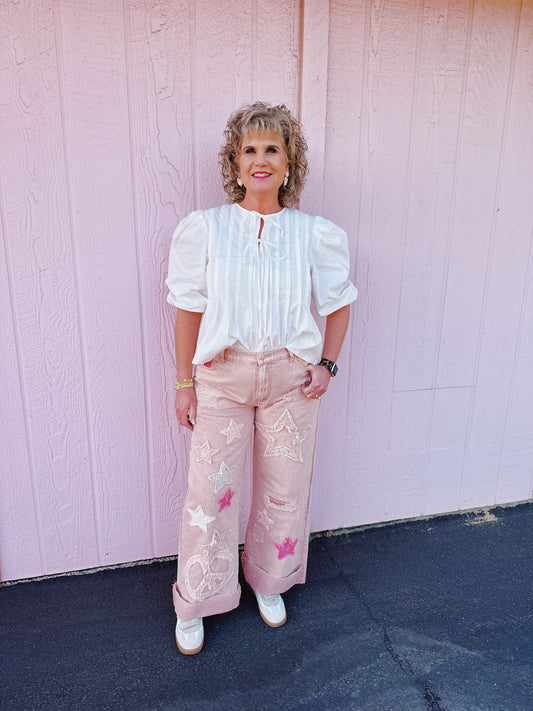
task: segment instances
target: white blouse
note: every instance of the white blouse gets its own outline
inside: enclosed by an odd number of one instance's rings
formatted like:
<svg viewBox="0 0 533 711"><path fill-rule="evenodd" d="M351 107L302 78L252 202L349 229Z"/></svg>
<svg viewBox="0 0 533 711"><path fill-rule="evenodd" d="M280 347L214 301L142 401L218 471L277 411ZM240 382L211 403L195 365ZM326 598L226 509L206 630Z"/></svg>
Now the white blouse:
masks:
<svg viewBox="0 0 533 711"><path fill-rule="evenodd" d="M311 311L312 297L319 315L325 316L354 301L358 291L348 278L349 256L347 236L343 230L324 218L311 216L295 209L284 208L280 212L266 215L244 209L237 203L210 209L194 211L182 220L174 232L170 250L167 300L179 309L203 313L193 364L200 364L210 360L220 352L229 347L255 352L262 352L284 348L308 362L317 363L322 354L322 336ZM258 241L261 218L265 223Z"/></svg>

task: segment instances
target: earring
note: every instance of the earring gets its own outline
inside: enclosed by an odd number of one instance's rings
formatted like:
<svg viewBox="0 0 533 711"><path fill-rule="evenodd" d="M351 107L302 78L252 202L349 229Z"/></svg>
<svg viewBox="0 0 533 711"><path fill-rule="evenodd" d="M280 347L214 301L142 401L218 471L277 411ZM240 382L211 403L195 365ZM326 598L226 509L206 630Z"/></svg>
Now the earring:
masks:
<svg viewBox="0 0 533 711"><path fill-rule="evenodd" d="M283 183L284 187L286 187L288 183L289 173L289 171L287 171L285 175L285 177Z"/></svg>
<svg viewBox="0 0 533 711"><path fill-rule="evenodd" d="M240 188L241 187L243 186L243 183L240 177L237 177L236 181Z"/></svg>

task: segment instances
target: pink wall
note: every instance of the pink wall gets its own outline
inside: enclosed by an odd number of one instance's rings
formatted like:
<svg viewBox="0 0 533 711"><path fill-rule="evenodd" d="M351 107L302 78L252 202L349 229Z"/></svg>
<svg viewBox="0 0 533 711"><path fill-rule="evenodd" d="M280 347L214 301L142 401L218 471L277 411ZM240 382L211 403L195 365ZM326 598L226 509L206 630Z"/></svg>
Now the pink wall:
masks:
<svg viewBox="0 0 533 711"><path fill-rule="evenodd" d="M0 319L1 417L0 578L5 580L174 554L186 476L187 436L177 431L173 411L172 309L165 304L164 281L170 236L177 221L195 207L207 207L224 201L215 158L227 114L242 102L259 98L284 102L301 115L310 143L311 175L300 207L338 221L350 234L354 277L360 292L337 377L322 409L313 503L313 530L341 527L527 499L531 496L533 473L533 62L533 0L330 0L255 0L235 3L207 0L90 0L0 1Z"/></svg>

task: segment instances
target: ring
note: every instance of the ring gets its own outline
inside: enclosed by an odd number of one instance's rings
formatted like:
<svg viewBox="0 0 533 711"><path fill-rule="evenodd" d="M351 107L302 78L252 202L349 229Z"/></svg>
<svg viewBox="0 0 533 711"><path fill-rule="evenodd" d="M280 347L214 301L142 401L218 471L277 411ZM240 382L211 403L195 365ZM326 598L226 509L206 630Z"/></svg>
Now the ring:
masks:
<svg viewBox="0 0 533 711"><path fill-rule="evenodd" d="M316 395L315 394L314 399L319 399L319 397L320 396Z"/></svg>

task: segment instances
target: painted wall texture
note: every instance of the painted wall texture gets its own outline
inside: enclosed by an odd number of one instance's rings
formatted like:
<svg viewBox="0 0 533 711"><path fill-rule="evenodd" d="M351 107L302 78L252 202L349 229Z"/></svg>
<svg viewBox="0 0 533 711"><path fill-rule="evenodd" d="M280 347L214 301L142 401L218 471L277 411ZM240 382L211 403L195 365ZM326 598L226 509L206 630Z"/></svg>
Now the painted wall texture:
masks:
<svg viewBox="0 0 533 711"><path fill-rule="evenodd" d="M312 530L356 525L527 499L532 495L533 460L533 0L130 0L0 0L0 354L1 384L0 577L5 580L175 554L186 480L187 434L178 431L173 410L173 309L166 304L164 284L170 238L176 223L191 210L224 202L216 159L227 114L243 102L258 99L287 103L302 119L309 141L311 173L300 208L335 220L350 234L354 279L360 290L337 377L322 405L313 500Z"/></svg>

